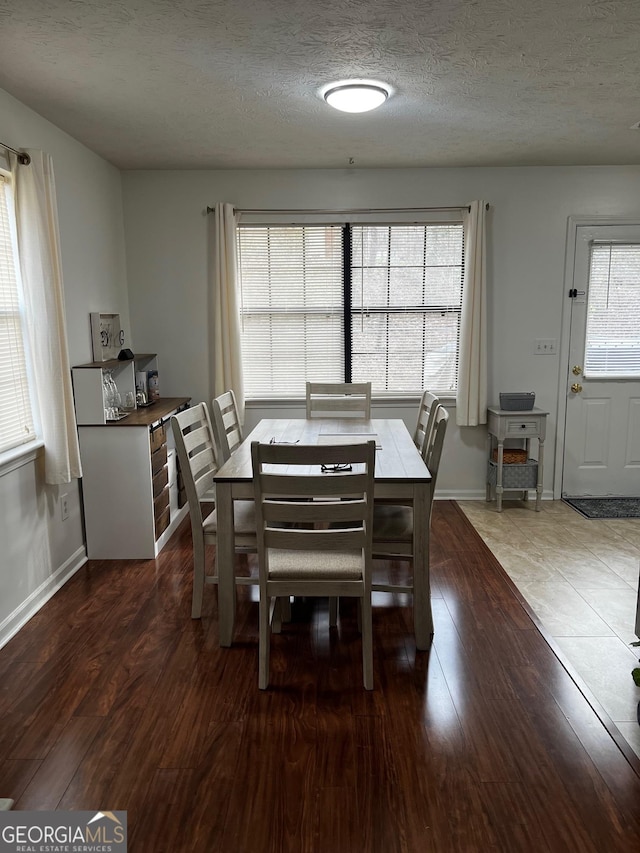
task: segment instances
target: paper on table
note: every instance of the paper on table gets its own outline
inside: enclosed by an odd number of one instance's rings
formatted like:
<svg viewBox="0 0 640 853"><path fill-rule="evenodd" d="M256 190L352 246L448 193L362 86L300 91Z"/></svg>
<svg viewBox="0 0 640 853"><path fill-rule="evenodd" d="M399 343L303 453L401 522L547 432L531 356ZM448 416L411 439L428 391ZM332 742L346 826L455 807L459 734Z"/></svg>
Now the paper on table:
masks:
<svg viewBox="0 0 640 853"><path fill-rule="evenodd" d="M339 434L320 434L317 438L317 443L321 445L334 445L367 442L369 440L376 440L376 449L382 449L377 435L372 433L341 433Z"/></svg>

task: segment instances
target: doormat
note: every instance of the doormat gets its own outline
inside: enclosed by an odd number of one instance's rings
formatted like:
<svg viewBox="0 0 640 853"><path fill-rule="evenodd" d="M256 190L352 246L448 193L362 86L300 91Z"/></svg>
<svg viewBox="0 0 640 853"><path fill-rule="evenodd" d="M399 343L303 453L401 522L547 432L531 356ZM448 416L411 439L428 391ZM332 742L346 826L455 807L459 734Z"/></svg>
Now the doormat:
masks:
<svg viewBox="0 0 640 853"><path fill-rule="evenodd" d="M640 497L631 497L581 498L573 498L567 497L562 500L571 506L586 518L595 519L640 518Z"/></svg>

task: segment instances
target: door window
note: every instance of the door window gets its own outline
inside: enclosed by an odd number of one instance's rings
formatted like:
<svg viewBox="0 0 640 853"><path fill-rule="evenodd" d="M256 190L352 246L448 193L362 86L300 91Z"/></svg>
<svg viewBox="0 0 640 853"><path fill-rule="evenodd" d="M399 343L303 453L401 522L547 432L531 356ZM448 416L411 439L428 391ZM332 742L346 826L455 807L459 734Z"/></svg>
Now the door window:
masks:
<svg viewBox="0 0 640 853"><path fill-rule="evenodd" d="M640 244L627 244L608 242L595 242L591 244L584 367L584 376L590 378L640 378Z"/></svg>

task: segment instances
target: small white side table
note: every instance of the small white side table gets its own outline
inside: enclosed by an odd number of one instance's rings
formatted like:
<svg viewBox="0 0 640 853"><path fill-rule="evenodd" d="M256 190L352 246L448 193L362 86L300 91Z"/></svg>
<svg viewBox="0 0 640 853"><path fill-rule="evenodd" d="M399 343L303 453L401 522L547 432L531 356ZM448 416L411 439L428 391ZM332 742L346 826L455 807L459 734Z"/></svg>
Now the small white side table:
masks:
<svg viewBox="0 0 640 853"><path fill-rule="evenodd" d="M538 458L517 468L528 468L532 476L537 471L535 479L536 501L536 511L540 511L543 483L544 444L546 433L546 420L548 412L535 408L528 411L510 411L491 406L488 409L488 459L491 460L495 440L497 447L497 466L495 488L495 495L498 513L502 511L502 498L505 490L516 490L524 492L524 499L528 499L528 491L534 484L524 486L512 485L509 481L503 486L505 467L503 463L504 445L505 439L523 439L529 460L531 438L538 439ZM487 475L486 500L491 501L492 486Z"/></svg>

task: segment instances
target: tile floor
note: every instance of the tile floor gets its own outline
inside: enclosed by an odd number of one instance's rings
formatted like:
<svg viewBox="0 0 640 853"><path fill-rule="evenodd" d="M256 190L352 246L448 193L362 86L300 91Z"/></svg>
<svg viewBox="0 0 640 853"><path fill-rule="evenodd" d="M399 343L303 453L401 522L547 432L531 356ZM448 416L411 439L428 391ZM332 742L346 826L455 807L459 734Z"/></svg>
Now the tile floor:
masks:
<svg viewBox="0 0 640 853"><path fill-rule="evenodd" d="M534 501L504 501L502 514L497 512L495 503L460 501L459 505L518 588L542 624L634 750L640 756L640 728L636 715L640 694L631 677L631 670L638 665L640 649L628 645L637 639L634 632L637 590L640 570L640 519L589 520L561 501L544 501L540 512L536 514Z"/></svg>

